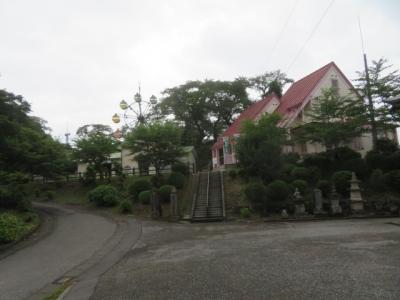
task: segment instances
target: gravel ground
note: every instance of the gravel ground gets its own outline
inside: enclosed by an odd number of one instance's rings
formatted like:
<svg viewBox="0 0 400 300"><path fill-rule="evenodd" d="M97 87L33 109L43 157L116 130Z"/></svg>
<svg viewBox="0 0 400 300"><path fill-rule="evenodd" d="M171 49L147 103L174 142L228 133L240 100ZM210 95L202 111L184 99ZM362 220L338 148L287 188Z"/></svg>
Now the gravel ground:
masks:
<svg viewBox="0 0 400 300"><path fill-rule="evenodd" d="M349 220L293 223L247 224L168 224L162 225L150 222L143 222L143 234L139 243L117 264L102 276L91 299L266 299L400 299L400 226L388 223L400 221L396 219Z"/></svg>

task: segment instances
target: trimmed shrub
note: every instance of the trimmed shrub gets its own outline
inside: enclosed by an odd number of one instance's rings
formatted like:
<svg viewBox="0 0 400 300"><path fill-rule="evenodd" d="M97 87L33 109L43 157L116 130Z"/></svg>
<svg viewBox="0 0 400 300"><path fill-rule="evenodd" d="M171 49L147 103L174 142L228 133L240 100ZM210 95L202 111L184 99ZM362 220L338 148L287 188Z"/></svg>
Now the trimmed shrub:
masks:
<svg viewBox="0 0 400 300"><path fill-rule="evenodd" d="M121 201L119 205L119 209L120 213L131 213L133 209L131 200L125 199Z"/></svg>
<svg viewBox="0 0 400 300"><path fill-rule="evenodd" d="M297 179L301 179L307 181L309 181L310 177L310 172L307 168L303 167L295 167L291 172L291 174L292 178Z"/></svg>
<svg viewBox="0 0 400 300"><path fill-rule="evenodd" d="M128 188L129 194L134 198L132 199L138 200L138 197L139 195L142 191L151 190L152 186L152 185L148 179L144 178L138 178L129 185Z"/></svg>
<svg viewBox="0 0 400 300"><path fill-rule="evenodd" d="M317 188L321 190L323 197L328 198L330 193L331 193L332 184L331 183L329 180L319 180L317 183Z"/></svg>
<svg viewBox="0 0 400 300"><path fill-rule="evenodd" d="M378 151L384 153L391 153L397 151L399 148L397 144L391 140L384 138L377 140L376 149Z"/></svg>
<svg viewBox="0 0 400 300"><path fill-rule="evenodd" d="M163 202L168 203L170 202L170 195L172 190L174 186L170 185L162 185L159 190L159 194L160 198Z"/></svg>
<svg viewBox="0 0 400 300"><path fill-rule="evenodd" d="M257 208L263 207L265 205L266 195L266 188L264 184L260 182L251 182L245 186L244 190L244 194L247 200L249 200L252 205Z"/></svg>
<svg viewBox="0 0 400 300"><path fill-rule="evenodd" d="M185 175L189 175L189 167L185 163L179 162L175 162L171 167L172 172L175 172L180 173Z"/></svg>
<svg viewBox="0 0 400 300"><path fill-rule="evenodd" d="M97 206L103 206L108 207L116 205L118 201L118 193L116 189L112 186L108 185L100 185L88 193L88 197L89 201L94 203Z"/></svg>
<svg viewBox="0 0 400 300"><path fill-rule="evenodd" d="M145 205L150 204L150 202L152 191L150 190L146 190L141 192L140 192L138 196L138 199L140 203L145 204Z"/></svg>
<svg viewBox="0 0 400 300"><path fill-rule="evenodd" d="M383 178L384 179L382 170L378 169L374 169L376 170L373 170L370 176L369 180L370 188L371 186L373 190L381 192L386 190L385 185Z"/></svg>
<svg viewBox="0 0 400 300"><path fill-rule="evenodd" d="M240 214L241 218L249 218L251 214L250 211L250 209L246 207L247 208L241 208L240 210Z"/></svg>
<svg viewBox="0 0 400 300"><path fill-rule="evenodd" d="M96 183L96 171L94 167L89 165L86 170L86 172L85 172L82 180L83 184L88 186L97 184Z"/></svg>
<svg viewBox="0 0 400 300"><path fill-rule="evenodd" d="M383 174L383 179L386 185L392 189L398 191L400 191L400 170L393 170L388 173L384 175Z"/></svg>
<svg viewBox="0 0 400 300"><path fill-rule="evenodd" d="M26 199L25 194L22 189L22 186L17 184L18 185L14 185L0 186L0 208L5 208L18 209L24 211L29 210L31 209L31 205L30 200Z"/></svg>
<svg viewBox="0 0 400 300"><path fill-rule="evenodd" d="M357 177L361 179L365 179L368 173L368 169L367 164L366 164L364 159L360 158L355 158L344 162L343 164L347 170L351 171L356 173Z"/></svg>
<svg viewBox="0 0 400 300"><path fill-rule="evenodd" d="M50 201L54 200L55 195L54 191L49 191L51 190L47 191L46 190L45 197L47 201Z"/></svg>
<svg viewBox="0 0 400 300"><path fill-rule="evenodd" d="M289 187L287 183L281 180L276 180L268 184L266 189L268 202L270 201L277 202L282 202L286 201L286 200L289 195L290 191Z"/></svg>
<svg viewBox="0 0 400 300"><path fill-rule="evenodd" d="M237 170L235 169L230 169L228 172L228 174L229 178L233 180L236 179L236 178L238 174Z"/></svg>
<svg viewBox="0 0 400 300"><path fill-rule="evenodd" d="M176 187L174 188L180 189L184 187L185 181L186 180L185 175L181 174L183 173L176 172L172 172L169 176L167 181L169 185L172 185Z"/></svg>
<svg viewBox="0 0 400 300"><path fill-rule="evenodd" d="M343 196L347 197L348 195L349 197L350 180L353 174L349 171L336 171L332 176L332 181L335 186L337 192Z"/></svg>
<svg viewBox="0 0 400 300"><path fill-rule="evenodd" d="M153 186L158 188L159 187L165 184L166 180L164 176L161 174L157 174L159 175L155 175L150 178L150 180Z"/></svg>
<svg viewBox="0 0 400 300"><path fill-rule="evenodd" d="M19 220L16 216L9 214L5 213L1 213L3 214L0 214L0 244L3 244L13 242L17 240L24 228L23 229L23 224L21 220Z"/></svg>
<svg viewBox="0 0 400 300"><path fill-rule="evenodd" d="M284 163L291 164L296 164L300 159L300 155L298 153L292 152L290 153L286 153L282 154L282 159Z"/></svg>
<svg viewBox="0 0 400 300"><path fill-rule="evenodd" d="M301 179L297 179L292 182L292 184L295 189L297 188L301 194L302 195L304 196L308 191L308 185L307 181Z"/></svg>
<svg viewBox="0 0 400 300"><path fill-rule="evenodd" d="M308 168L310 176L308 182L312 184L312 185L316 184L321 177L321 173L322 173L320 169L319 168L315 166L312 166Z"/></svg>

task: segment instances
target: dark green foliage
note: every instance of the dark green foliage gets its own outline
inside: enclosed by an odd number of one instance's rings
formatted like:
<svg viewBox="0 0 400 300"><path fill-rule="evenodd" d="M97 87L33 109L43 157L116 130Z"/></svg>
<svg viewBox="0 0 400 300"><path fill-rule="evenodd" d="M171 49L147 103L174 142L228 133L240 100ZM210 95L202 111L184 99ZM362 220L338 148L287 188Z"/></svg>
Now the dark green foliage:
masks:
<svg viewBox="0 0 400 300"><path fill-rule="evenodd" d="M167 122L161 123L161 122L144 125L140 125L134 128L125 138L125 145L135 156L138 161L146 162L146 163L155 167L156 174L160 174L160 171L167 166L177 162L177 160L183 153L181 142L182 131L177 125L171 122Z"/></svg>
<svg viewBox="0 0 400 300"><path fill-rule="evenodd" d="M96 183L96 171L94 167L90 165L88 165L85 173L82 179L82 183L87 186L94 186Z"/></svg>
<svg viewBox="0 0 400 300"><path fill-rule="evenodd" d="M282 166L279 176L279 179L281 179L284 181L289 182L293 180L292 176L291 175L294 168L296 168L296 165L287 163Z"/></svg>
<svg viewBox="0 0 400 300"><path fill-rule="evenodd" d="M257 209L263 208L265 206L266 196L267 194L265 185L261 182L251 182L245 186L244 190L244 194L248 201Z"/></svg>
<svg viewBox="0 0 400 300"><path fill-rule="evenodd" d="M383 139L379 139L377 140L377 144L376 151L382 153L392 153L398 150L399 150L399 146L393 141L385 138Z"/></svg>
<svg viewBox="0 0 400 300"><path fill-rule="evenodd" d="M50 190L46 192L45 195L47 201L55 200L54 199L55 195L54 191L50 191Z"/></svg>
<svg viewBox="0 0 400 300"><path fill-rule="evenodd" d="M140 203L145 204L145 205L150 204L150 203L152 192L151 190L144 190L146 191L141 191L138 196L138 199Z"/></svg>
<svg viewBox="0 0 400 300"><path fill-rule="evenodd" d="M138 200L138 196L142 191L151 190L152 186L152 185L148 179L144 178L139 178L134 181L128 186L129 194L134 198L132 199Z"/></svg>
<svg viewBox="0 0 400 300"><path fill-rule="evenodd" d="M237 175L238 175L238 171L235 169L231 169L229 170L228 171L228 176L231 177L229 178L233 180L236 179Z"/></svg>
<svg viewBox="0 0 400 300"><path fill-rule="evenodd" d="M300 156L299 154L294 152L289 152L291 153L286 153L282 154L282 159L285 164L289 164L294 165L300 160Z"/></svg>
<svg viewBox="0 0 400 300"><path fill-rule="evenodd" d="M189 168L187 164L177 161L179 162L175 162L177 163L172 164L171 168L172 172L177 172L185 175L189 175Z"/></svg>
<svg viewBox="0 0 400 300"><path fill-rule="evenodd" d="M306 180L299 179L292 181L292 185L295 189L297 188L301 194L302 195L304 196L308 191L308 184Z"/></svg>
<svg viewBox="0 0 400 300"><path fill-rule="evenodd" d="M168 203L170 202L170 198L171 192L174 186L170 185L162 185L159 190L159 194L160 198L163 202Z"/></svg>
<svg viewBox="0 0 400 300"><path fill-rule="evenodd" d="M117 190L112 186L108 185L100 185L88 193L88 197L89 201L94 203L97 206L103 206L108 207L113 206L117 204L119 199Z"/></svg>
<svg viewBox="0 0 400 300"><path fill-rule="evenodd" d="M268 95L273 93L280 97L282 96L282 91L284 86L288 83L294 82L293 80L287 77L285 73L282 73L279 69L271 72L266 72L258 76L252 77L248 79L249 86L259 92L262 98Z"/></svg>
<svg viewBox="0 0 400 300"><path fill-rule="evenodd" d="M236 147L237 156L239 161L239 165L247 177L254 177L261 178L264 182L268 182L274 179L279 175L282 164L281 161L281 153L283 145L286 140L286 129L278 127L277 125L280 120L280 116L276 114L267 114L257 121L259 122L245 121L242 122L241 136L238 140Z"/></svg>
<svg viewBox="0 0 400 300"><path fill-rule="evenodd" d="M328 180L319 180L317 183L317 188L321 190L323 197L328 198L331 192L332 187L332 183Z"/></svg>
<svg viewBox="0 0 400 300"><path fill-rule="evenodd" d="M251 213L249 208L245 207L246 208L241 208L240 210L240 214L241 218L249 218L251 214Z"/></svg>
<svg viewBox="0 0 400 300"><path fill-rule="evenodd" d="M119 209L120 213L132 213L133 209L132 202L130 200L126 199L125 199L121 201L119 205Z"/></svg>
<svg viewBox="0 0 400 300"><path fill-rule="evenodd" d="M308 169L304 167L295 167L291 172L291 177L295 179L300 179L305 181L309 181L311 177L311 173L310 173L309 169Z"/></svg>
<svg viewBox="0 0 400 300"><path fill-rule="evenodd" d="M167 181L169 185L172 185L176 187L174 188L181 189L184 187L186 179L185 175L182 174L177 172L172 172L169 176Z"/></svg>
<svg viewBox="0 0 400 300"><path fill-rule="evenodd" d="M393 170L383 175L383 179L386 185L393 190L398 191L400 191L400 170Z"/></svg>
<svg viewBox="0 0 400 300"><path fill-rule="evenodd" d="M158 188L165 184L166 183L166 179L165 179L164 175L160 174L156 175L151 176L150 180L153 186Z"/></svg>
<svg viewBox="0 0 400 300"><path fill-rule="evenodd" d="M3 244L13 242L17 240L24 228L23 227L23 222L13 215L5 213L1 213L0 216L0 244Z"/></svg>
<svg viewBox="0 0 400 300"><path fill-rule="evenodd" d="M380 169L384 171L388 171L398 169L400 169L400 150L398 150L394 152L389 152L369 151L367 154L365 158L366 163L369 169Z"/></svg>
<svg viewBox="0 0 400 300"><path fill-rule="evenodd" d="M349 196L350 182L351 176L352 178L352 173L349 171L336 171L332 176L332 181L335 186L337 192L342 195L342 196L347 197Z"/></svg>
<svg viewBox="0 0 400 300"><path fill-rule="evenodd" d="M273 201L271 202L278 203L284 203L287 199L289 195L290 191L289 187L287 183L281 180L275 180L273 181L267 185L267 196L268 202Z"/></svg>
<svg viewBox="0 0 400 300"><path fill-rule="evenodd" d="M385 191L386 189L382 170L378 169L376 169L372 171L372 172L369 179L369 187L373 189L374 191L381 192Z"/></svg>
<svg viewBox="0 0 400 300"><path fill-rule="evenodd" d="M368 174L368 169L367 164L366 164L364 159L360 158L355 158L345 161L343 164L346 169L350 171L355 172L357 176L359 179L363 179L367 178Z"/></svg>

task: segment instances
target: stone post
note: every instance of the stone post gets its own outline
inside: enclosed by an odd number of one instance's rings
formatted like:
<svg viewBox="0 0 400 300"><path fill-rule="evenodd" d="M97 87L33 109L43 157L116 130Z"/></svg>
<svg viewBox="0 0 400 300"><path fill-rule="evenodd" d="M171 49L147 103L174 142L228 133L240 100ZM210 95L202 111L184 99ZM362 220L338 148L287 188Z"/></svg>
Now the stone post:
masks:
<svg viewBox="0 0 400 300"><path fill-rule="evenodd" d="M307 215L305 208L304 200L297 188L296 189L294 195L295 212L295 216L303 216Z"/></svg>
<svg viewBox="0 0 400 300"><path fill-rule="evenodd" d="M176 189L174 186L171 191L170 198L170 214L173 219L174 217L174 219L179 217L177 197Z"/></svg>
<svg viewBox="0 0 400 300"><path fill-rule="evenodd" d="M351 211L354 212L360 212L364 211L364 203L361 194L361 190L359 186L359 182L360 182L357 178L355 173L353 171L352 176L352 177L350 181L350 201Z"/></svg>
<svg viewBox="0 0 400 300"><path fill-rule="evenodd" d="M314 211L314 215L322 215L327 213L323 210L322 194L322 192L320 189L316 188L314 190L314 204L315 202Z"/></svg>
<svg viewBox="0 0 400 300"><path fill-rule="evenodd" d="M156 190L154 188L152 191L150 202L151 202L152 214L152 218L158 218L162 216L162 209L160 199Z"/></svg>
<svg viewBox="0 0 400 300"><path fill-rule="evenodd" d="M332 191L330 197L330 211L332 215L342 214L342 209L339 203L340 197L336 190L335 186L333 184L332 189Z"/></svg>

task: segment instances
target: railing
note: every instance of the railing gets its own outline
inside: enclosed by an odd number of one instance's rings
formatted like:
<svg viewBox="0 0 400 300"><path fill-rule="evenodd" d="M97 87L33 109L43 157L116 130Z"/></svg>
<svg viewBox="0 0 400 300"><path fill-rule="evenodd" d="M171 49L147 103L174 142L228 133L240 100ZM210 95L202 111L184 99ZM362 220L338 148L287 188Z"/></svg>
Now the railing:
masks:
<svg viewBox="0 0 400 300"><path fill-rule="evenodd" d="M208 171L207 174L207 186L206 201L206 209L208 215L209 198L210 188L210 171Z"/></svg>
<svg viewBox="0 0 400 300"><path fill-rule="evenodd" d="M227 217L226 216L225 208L224 193L224 182L223 171L220 171L221 188L221 200L222 204L223 218Z"/></svg>
<svg viewBox="0 0 400 300"><path fill-rule="evenodd" d="M195 213L195 209L196 201L197 196L200 184L200 175L196 175L196 174L192 176L197 176L197 180L195 180L195 185L193 190L194 190L192 202L192 208L191 217L193 218ZM200 174L199 172L198 174Z"/></svg>

